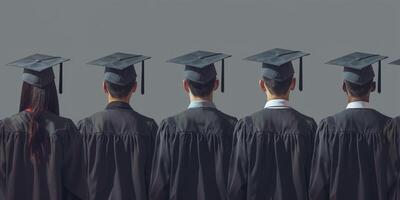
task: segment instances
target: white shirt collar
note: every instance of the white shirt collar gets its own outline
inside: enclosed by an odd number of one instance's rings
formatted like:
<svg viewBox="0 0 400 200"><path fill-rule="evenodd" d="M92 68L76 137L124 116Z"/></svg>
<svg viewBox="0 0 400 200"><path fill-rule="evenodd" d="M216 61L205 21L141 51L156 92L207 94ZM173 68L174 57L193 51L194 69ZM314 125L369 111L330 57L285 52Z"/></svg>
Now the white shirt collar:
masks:
<svg viewBox="0 0 400 200"><path fill-rule="evenodd" d="M194 100L196 101L191 101L188 107L188 109L192 108L207 107L215 108L216 107L214 103L210 101L204 100Z"/></svg>
<svg viewBox="0 0 400 200"><path fill-rule="evenodd" d="M362 101L354 101L349 103L348 102L346 109L357 108L371 108L368 102Z"/></svg>
<svg viewBox="0 0 400 200"><path fill-rule="evenodd" d="M275 109L289 108L290 106L289 107L289 102L287 100L283 99L273 99L268 101L267 101L264 107L264 108Z"/></svg>

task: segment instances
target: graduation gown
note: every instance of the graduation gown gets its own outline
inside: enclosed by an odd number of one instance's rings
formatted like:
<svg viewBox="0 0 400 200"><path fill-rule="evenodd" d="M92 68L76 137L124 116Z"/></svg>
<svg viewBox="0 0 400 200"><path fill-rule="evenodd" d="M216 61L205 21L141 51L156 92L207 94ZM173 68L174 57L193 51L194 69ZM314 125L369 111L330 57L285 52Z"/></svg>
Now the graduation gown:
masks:
<svg viewBox="0 0 400 200"><path fill-rule="evenodd" d="M28 154L28 130L30 118L28 112L24 111L0 121L0 193L4 195L4 200L64 200L68 199L87 200L87 187L85 177L82 143L82 140L78 130L72 121L53 114L48 112L42 115L40 131L45 131L49 138L49 153L46 159L40 162L33 161Z"/></svg>
<svg viewBox="0 0 400 200"><path fill-rule="evenodd" d="M226 186L229 158L231 150L232 135L236 121L236 118L227 115L212 107L198 107L196 108L191 108L172 117L163 120L161 124L157 135L155 153L153 161L151 182L150 187L150 200L227 200Z"/></svg>
<svg viewBox="0 0 400 200"><path fill-rule="evenodd" d="M230 163L228 187L229 199L232 200L306 200L308 191L309 171L311 162L313 141L314 136L317 125L313 119L298 112L292 108L276 109L271 109L267 108L255 113L240 120L236 126L233 139L233 148Z"/></svg>
<svg viewBox="0 0 400 200"><path fill-rule="evenodd" d="M150 173L155 137L157 130L157 125L155 121L134 111L129 104L121 102L112 102L107 105L106 109L80 121L78 127L82 134L84 142L85 158L87 165L86 169L88 175L89 195L91 200L145 200L149 198L147 196L150 177Z"/></svg>
<svg viewBox="0 0 400 200"><path fill-rule="evenodd" d="M400 200L400 117L397 117L392 120L388 124L386 127L384 132L388 142L389 149L390 163L394 170L394 181L393 185L389 185L389 191L390 199L393 200Z"/></svg>
<svg viewBox="0 0 400 200"><path fill-rule="evenodd" d="M364 108L351 108L343 111L337 114L326 118L321 121L317 131L311 170L310 191L310 196L311 200L385 200L389 199L390 190L394 181L394 170L390 164L388 140L383 133L384 128L390 118L372 109Z"/></svg>

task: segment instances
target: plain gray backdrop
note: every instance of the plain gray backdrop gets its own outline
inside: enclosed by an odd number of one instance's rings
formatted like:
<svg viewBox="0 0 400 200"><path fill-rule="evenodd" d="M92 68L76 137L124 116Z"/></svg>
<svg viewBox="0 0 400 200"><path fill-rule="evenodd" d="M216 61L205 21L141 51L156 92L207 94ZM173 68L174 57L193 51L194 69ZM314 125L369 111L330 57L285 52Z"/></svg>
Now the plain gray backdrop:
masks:
<svg viewBox="0 0 400 200"><path fill-rule="evenodd" d="M207 50L233 54L232 58L226 60L226 91L222 94L218 91L215 95L215 101L220 110L240 118L263 108L266 96L258 89L258 81L261 77L261 64L242 60L247 56L277 47L303 51L311 53L304 61L304 92L294 91L291 96L292 107L318 120L342 110L346 104L344 94L341 90L342 68L323 64L329 60L356 51L382 54L391 57L383 62L383 94L372 94L372 106L390 116L400 115L400 80L400 67L387 65L388 62L400 57L400 27L399 0L382 0L378 1L366 0L275 0L271 1L251 0L43 0L2 0L0 6L0 117L4 118L17 112L19 103L22 70L5 67L7 63L34 53L39 53L62 56L73 59L64 65L64 94L60 96L61 114L76 121L104 108L107 103L101 88L103 69L98 67L85 65L89 61L119 51L146 55L153 57L146 64L146 94L142 97L138 92L131 101L135 110L159 121L185 109L189 102L181 87L183 67L164 62L169 59L196 50ZM140 69L138 65L136 70L140 75ZM58 74L58 68L54 71Z"/></svg>

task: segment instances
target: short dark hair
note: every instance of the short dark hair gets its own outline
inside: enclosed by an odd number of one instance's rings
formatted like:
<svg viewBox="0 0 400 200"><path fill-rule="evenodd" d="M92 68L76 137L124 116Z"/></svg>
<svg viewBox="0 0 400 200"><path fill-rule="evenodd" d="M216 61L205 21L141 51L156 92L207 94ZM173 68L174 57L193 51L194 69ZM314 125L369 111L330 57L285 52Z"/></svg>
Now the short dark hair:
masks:
<svg viewBox="0 0 400 200"><path fill-rule="evenodd" d="M111 96L115 98L123 98L128 96L133 87L136 83L136 81L134 81L131 83L125 86L123 86L111 83L112 82L105 81L107 88Z"/></svg>
<svg viewBox="0 0 400 200"><path fill-rule="evenodd" d="M348 92L349 92L351 96L356 97L363 97L367 96L370 92L373 84L372 85L373 81L371 81L367 83L362 85L358 85L345 80L344 83L345 81L346 88Z"/></svg>
<svg viewBox="0 0 400 200"><path fill-rule="evenodd" d="M187 79L189 87L192 94L197 97L204 97L209 96L212 92L214 88L214 83L216 79L213 79L205 83L198 83Z"/></svg>
<svg viewBox="0 0 400 200"><path fill-rule="evenodd" d="M282 81L278 81L274 80L264 77L263 78L265 84L269 90L273 95L285 95L288 91L290 88L291 83L293 78L293 76L291 76L291 77L287 79Z"/></svg>

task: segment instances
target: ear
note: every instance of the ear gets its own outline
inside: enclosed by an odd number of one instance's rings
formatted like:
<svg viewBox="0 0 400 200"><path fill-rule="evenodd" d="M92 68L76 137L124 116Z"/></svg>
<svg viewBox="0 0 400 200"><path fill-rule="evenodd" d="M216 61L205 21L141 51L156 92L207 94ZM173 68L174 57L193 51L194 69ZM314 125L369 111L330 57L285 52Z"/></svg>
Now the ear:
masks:
<svg viewBox="0 0 400 200"><path fill-rule="evenodd" d="M376 83L374 80L371 84L371 88L370 91L371 93L375 91L376 89Z"/></svg>
<svg viewBox="0 0 400 200"><path fill-rule="evenodd" d="M347 88L345 82L343 82L342 85L342 89L347 95Z"/></svg>
<svg viewBox="0 0 400 200"><path fill-rule="evenodd" d="M265 93L267 89L265 83L265 81L261 79L260 81L259 79L259 86L261 91Z"/></svg>
<svg viewBox="0 0 400 200"><path fill-rule="evenodd" d="M190 89L188 81L186 79L182 81L182 85L184 90L186 93L190 93Z"/></svg>
<svg viewBox="0 0 400 200"><path fill-rule="evenodd" d="M104 80L102 84L103 92L108 95L109 93L107 86L105 81Z"/></svg>
<svg viewBox="0 0 400 200"><path fill-rule="evenodd" d="M296 78L292 78L292 81L290 86L290 90L294 91L293 90L296 88Z"/></svg>
<svg viewBox="0 0 400 200"><path fill-rule="evenodd" d="M137 89L137 82L136 82L134 83L133 83L131 91L131 94L135 93Z"/></svg>
<svg viewBox="0 0 400 200"><path fill-rule="evenodd" d="M214 81L214 88L213 89L214 91L218 89L220 81L217 79Z"/></svg>

